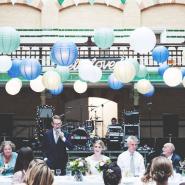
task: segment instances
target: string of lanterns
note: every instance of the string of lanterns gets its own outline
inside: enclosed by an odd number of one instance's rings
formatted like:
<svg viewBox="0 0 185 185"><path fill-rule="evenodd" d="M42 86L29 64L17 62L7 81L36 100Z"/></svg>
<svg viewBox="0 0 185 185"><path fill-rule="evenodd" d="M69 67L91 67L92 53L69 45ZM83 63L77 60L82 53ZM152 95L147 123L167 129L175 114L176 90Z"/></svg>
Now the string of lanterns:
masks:
<svg viewBox="0 0 185 185"><path fill-rule="evenodd" d="M6 73L12 78L6 83L5 88L10 95L15 95L20 92L22 84L20 77L30 81L30 88L36 92L41 92L47 89L52 95L57 95L63 92L64 88L63 82L65 82L70 76L69 66L75 63L78 57L78 50L75 44L71 42L63 42L59 41L55 43L51 49L50 57L52 62L56 65L56 69L51 69L47 71L41 76L42 68L40 63L38 60L29 58L21 59L12 59L6 55L14 51L19 47L20 41L20 37L18 33L15 29L8 27L2 27L0 30L0 52L5 55L0 56L0 73ZM156 43L155 34L149 28L141 27L133 31L130 37L130 46L136 53L145 54L152 51L152 57L159 65L158 71L159 75L163 76L164 83L171 87L175 87L181 83L185 84L184 74L185 76L185 70L182 72L180 68L176 68L168 65L169 52L167 48L163 46L159 46L155 47ZM114 68L113 73L109 76L107 84L111 89L117 90L124 87L128 83L134 80L135 77L139 78L138 82L133 87L140 93L146 96L153 96L155 89L151 82L147 79L149 74L146 66L138 63L137 59L129 58L117 62ZM78 70L79 80L75 81L73 87L76 92L81 94L87 91L88 83L96 83L100 81L102 77L102 70L98 67L93 65L92 61L88 60L80 60L78 63ZM95 29L94 41L97 46L102 49L110 48L114 41L114 35L113 30L107 28ZM183 57L185 60L185 51L183 51ZM143 40L147 40L144 43Z"/></svg>

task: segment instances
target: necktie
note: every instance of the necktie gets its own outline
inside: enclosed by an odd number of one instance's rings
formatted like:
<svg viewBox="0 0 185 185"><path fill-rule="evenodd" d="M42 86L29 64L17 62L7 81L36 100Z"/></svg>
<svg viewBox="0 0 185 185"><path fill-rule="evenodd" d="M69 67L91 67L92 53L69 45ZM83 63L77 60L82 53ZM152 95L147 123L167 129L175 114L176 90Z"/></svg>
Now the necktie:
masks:
<svg viewBox="0 0 185 185"><path fill-rule="evenodd" d="M135 169L134 162L134 158L133 154L130 154L130 171L134 176L135 174Z"/></svg>

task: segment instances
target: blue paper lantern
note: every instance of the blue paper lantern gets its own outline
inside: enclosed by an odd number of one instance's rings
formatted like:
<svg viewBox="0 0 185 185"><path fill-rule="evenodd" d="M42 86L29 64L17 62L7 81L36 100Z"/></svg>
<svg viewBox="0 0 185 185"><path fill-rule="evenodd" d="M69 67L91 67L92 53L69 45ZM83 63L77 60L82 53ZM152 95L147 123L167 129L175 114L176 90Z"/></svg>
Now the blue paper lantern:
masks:
<svg viewBox="0 0 185 185"><path fill-rule="evenodd" d="M58 95L63 92L63 88L64 90L62 82L57 89L49 90L49 92L53 95Z"/></svg>
<svg viewBox="0 0 185 185"><path fill-rule="evenodd" d="M184 78L185 74L185 68L181 68L182 75Z"/></svg>
<svg viewBox="0 0 185 185"><path fill-rule="evenodd" d="M169 68L169 66L166 61L165 63L164 61L163 65L162 63L158 69L158 72L160 76L163 76L164 72Z"/></svg>
<svg viewBox="0 0 185 185"><path fill-rule="evenodd" d="M20 43L20 36L18 32L14 28L10 27L0 27L0 53L9 54L16 50L19 47Z"/></svg>
<svg viewBox="0 0 185 185"><path fill-rule="evenodd" d="M108 79L108 86L113 89L116 90L120 89L125 85L123 83L119 81L115 78L114 74L111 74Z"/></svg>
<svg viewBox="0 0 185 185"><path fill-rule="evenodd" d="M20 65L22 61L23 60L18 59L14 59L13 61L12 59L12 66L8 72L8 75L13 78L17 77L21 75L20 69Z"/></svg>
<svg viewBox="0 0 185 185"><path fill-rule="evenodd" d="M56 42L53 46L51 50L51 55L50 53L51 61L58 65L64 66L68 66L74 63L76 60L78 56L78 50L75 44L71 42Z"/></svg>
<svg viewBox="0 0 185 185"><path fill-rule="evenodd" d="M152 52L152 54L153 60L157 62L158 63L162 63L168 60L169 54L169 52L167 48L163 46L158 46L154 48Z"/></svg>
<svg viewBox="0 0 185 185"><path fill-rule="evenodd" d="M144 94L145 97L150 97L154 95L155 89L153 85L151 89L148 93Z"/></svg>
<svg viewBox="0 0 185 185"><path fill-rule="evenodd" d="M38 61L37 59L23 59L21 64L20 67L21 74L24 78L28 80L32 80L36 78L40 75L42 70L41 65Z"/></svg>

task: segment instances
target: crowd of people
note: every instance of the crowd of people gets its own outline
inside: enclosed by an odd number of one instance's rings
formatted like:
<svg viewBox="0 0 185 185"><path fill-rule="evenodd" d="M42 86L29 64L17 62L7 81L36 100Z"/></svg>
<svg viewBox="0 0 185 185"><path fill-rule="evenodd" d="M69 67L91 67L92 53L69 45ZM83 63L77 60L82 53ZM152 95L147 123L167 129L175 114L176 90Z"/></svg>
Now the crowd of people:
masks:
<svg viewBox="0 0 185 185"><path fill-rule="evenodd" d="M29 147L22 147L19 151L15 152L15 145L10 141L2 141L0 148L0 174L5 176L9 175L13 175L12 182L13 185L17 184L24 185L52 185L54 180L54 172L59 168L62 176L66 174L66 167L68 160L66 148L72 148L72 144L67 140L65 134L61 130L62 120L61 122L60 116L55 115L52 119L52 128L45 133L42 144L44 155L44 160L38 159L34 159L33 150ZM110 162L110 158L102 154L105 147L102 140L96 140L93 145L93 155L89 156L85 158L88 168L87 175L95 175L102 174L105 185L118 185L121 181L122 177L131 176L137 176L142 177L140 181L144 184L156 183L156 185L168 185L168 179L173 173L174 168L178 173L181 159L179 155L175 154L175 148L173 144L169 143L164 144L162 151L161 156L155 157L145 170L144 157L137 151L138 139L134 136L128 136L127 142L128 150L121 153L116 162ZM98 170L97 166L100 162L104 162L104 167L102 173Z"/></svg>

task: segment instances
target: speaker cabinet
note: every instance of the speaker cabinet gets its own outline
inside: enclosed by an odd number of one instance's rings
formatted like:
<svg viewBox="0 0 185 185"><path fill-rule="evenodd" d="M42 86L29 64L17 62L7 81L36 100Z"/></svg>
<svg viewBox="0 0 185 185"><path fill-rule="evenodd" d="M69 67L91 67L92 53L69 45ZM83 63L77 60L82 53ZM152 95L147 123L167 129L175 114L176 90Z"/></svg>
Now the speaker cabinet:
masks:
<svg viewBox="0 0 185 185"><path fill-rule="evenodd" d="M164 137L178 137L178 125L179 119L177 114L167 113L163 113L162 118L163 116L163 131Z"/></svg>
<svg viewBox="0 0 185 185"><path fill-rule="evenodd" d="M13 127L13 118L14 114L12 113L0 113L0 135L3 136L8 136L12 137Z"/></svg>

